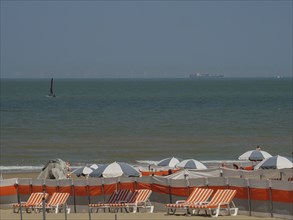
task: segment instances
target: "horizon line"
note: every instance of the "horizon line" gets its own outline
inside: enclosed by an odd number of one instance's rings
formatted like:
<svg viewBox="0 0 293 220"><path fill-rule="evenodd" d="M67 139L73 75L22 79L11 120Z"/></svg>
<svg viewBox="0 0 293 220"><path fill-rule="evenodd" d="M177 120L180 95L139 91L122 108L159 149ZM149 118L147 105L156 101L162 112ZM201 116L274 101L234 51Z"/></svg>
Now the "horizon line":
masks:
<svg viewBox="0 0 293 220"><path fill-rule="evenodd" d="M236 79L247 78L256 78L254 79L261 78L265 78L284 79L292 79L293 77L293 76L281 76L280 78L277 76L225 76L220 78L206 77L191 78L187 77L81 77L77 76L71 77L61 77L57 76L57 77L52 76L44 77L1 77L0 75L0 80L3 79L52 79L50 78L59 79L180 79L199 80L218 80L229 79L233 79L238 78Z"/></svg>

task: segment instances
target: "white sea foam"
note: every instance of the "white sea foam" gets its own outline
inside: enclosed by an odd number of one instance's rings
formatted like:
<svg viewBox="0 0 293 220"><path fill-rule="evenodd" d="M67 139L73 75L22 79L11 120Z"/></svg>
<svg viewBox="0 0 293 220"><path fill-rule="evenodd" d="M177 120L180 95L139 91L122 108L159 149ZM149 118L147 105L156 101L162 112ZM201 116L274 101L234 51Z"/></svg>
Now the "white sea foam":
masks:
<svg viewBox="0 0 293 220"><path fill-rule="evenodd" d="M45 166L41 165L43 166L0 166L0 172L5 172L3 173L12 172L16 172L23 171L28 172L41 171L41 169ZM220 167L224 161L228 166L229 164L231 165L234 163L239 164L242 166L246 166L251 165L252 162L250 161L229 160L228 160L207 160L203 161L200 162L204 163L206 166L211 167ZM146 161L136 160L137 164L131 164L135 166L139 166L142 164L147 164L146 162L152 162L148 164L154 164L152 163L155 161ZM72 165L70 168L72 171L81 167L83 166L79 165Z"/></svg>
<svg viewBox="0 0 293 220"><path fill-rule="evenodd" d="M0 166L0 171L6 172L9 171L35 171L40 170L44 167L42 166Z"/></svg>
<svg viewBox="0 0 293 220"><path fill-rule="evenodd" d="M41 171L44 166L0 166L0 172L8 173L9 172L16 172L23 171L28 172ZM70 166L71 170L73 170L82 167L80 166Z"/></svg>

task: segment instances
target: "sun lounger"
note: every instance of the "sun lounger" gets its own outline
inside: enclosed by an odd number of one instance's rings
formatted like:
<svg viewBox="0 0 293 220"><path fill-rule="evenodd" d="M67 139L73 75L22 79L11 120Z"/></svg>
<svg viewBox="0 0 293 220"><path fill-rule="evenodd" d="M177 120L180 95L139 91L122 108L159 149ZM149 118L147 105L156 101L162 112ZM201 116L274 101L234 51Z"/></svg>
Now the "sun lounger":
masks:
<svg viewBox="0 0 293 220"><path fill-rule="evenodd" d="M69 215L70 211L70 208L67 207L67 201L69 197L70 194L68 193L57 193L55 192L50 198L48 202L48 203L45 204L45 207L46 211L58 213L59 211L60 213L63 208ZM37 212L43 209L42 205L37 205L39 206L34 207L35 211Z"/></svg>
<svg viewBox="0 0 293 220"><path fill-rule="evenodd" d="M187 211L188 213L188 206L191 205L198 204L198 203L207 201L213 192L213 190L211 189L198 188L194 188L190 195L189 196L186 200L179 200L172 204L166 204L167 212L167 214L175 214L176 210L179 209L183 209Z"/></svg>
<svg viewBox="0 0 293 220"><path fill-rule="evenodd" d="M111 208L125 208L127 212L130 212L132 210L133 214L137 212L139 208L143 208L152 213L154 208L154 207L149 200L150 194L151 196L152 191L148 189L141 189L139 190L135 190L130 196L127 202L121 202L116 204L112 204Z"/></svg>
<svg viewBox="0 0 293 220"><path fill-rule="evenodd" d="M99 203L91 204L88 205L91 213L93 209L96 208L96 212L98 212L99 209L104 209L108 208L110 209L113 205L121 202L125 202L129 196L130 190L117 190L119 191L114 191L109 198L107 202L104 201Z"/></svg>
<svg viewBox="0 0 293 220"><path fill-rule="evenodd" d="M43 196L46 201L48 195L49 194L40 192L38 193L32 193L27 201L27 202L15 203L17 204L12 204L14 213L19 212L20 208L24 208L26 211L28 213L37 206L40 206L42 203Z"/></svg>
<svg viewBox="0 0 293 220"><path fill-rule="evenodd" d="M226 189L224 190L217 190L215 194L209 202L204 202L200 204L198 204L190 205L189 208L194 210L193 214L194 213L198 210L197 214L202 210L208 211L211 216L216 218L219 214L221 209L223 209L228 212L228 216L229 215L237 216L238 208L236 208L234 202L232 201L236 194L236 190L232 190ZM231 208L230 204L231 205L233 206Z"/></svg>

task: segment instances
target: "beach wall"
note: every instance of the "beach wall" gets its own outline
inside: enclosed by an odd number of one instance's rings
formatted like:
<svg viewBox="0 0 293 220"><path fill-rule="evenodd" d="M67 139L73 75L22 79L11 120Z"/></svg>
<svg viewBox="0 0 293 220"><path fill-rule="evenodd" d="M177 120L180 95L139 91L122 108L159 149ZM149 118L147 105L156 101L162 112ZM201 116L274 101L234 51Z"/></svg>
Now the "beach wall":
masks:
<svg viewBox="0 0 293 220"><path fill-rule="evenodd" d="M52 180L42 180L26 178L5 179L0 181L0 204L5 205L22 201L26 201L29 196L32 192L41 192L45 191L51 195L55 192L67 192L71 194L68 203L74 212L87 211L87 204L106 200L112 192L118 189L128 189L132 190L139 189L151 189L152 193L150 200L155 206L155 211L161 211L165 210L164 204L169 203L173 203L178 200L185 199L194 187L200 187L214 189L214 193L218 189L236 189L237 193L233 201L242 214L255 216L259 215L269 217L284 217L293 216L293 181L288 181L287 177L292 173L293 169L283 171L283 180L252 178L239 178L237 175L244 176L249 172L240 171L236 176L236 171L230 170L220 172L218 177L210 177L194 178L190 177L182 178L171 178L159 176L146 176L138 178L112 178L106 179L100 178L78 179ZM277 176L272 171L263 171L262 175L268 175ZM229 172L234 172L232 176L227 176Z"/></svg>

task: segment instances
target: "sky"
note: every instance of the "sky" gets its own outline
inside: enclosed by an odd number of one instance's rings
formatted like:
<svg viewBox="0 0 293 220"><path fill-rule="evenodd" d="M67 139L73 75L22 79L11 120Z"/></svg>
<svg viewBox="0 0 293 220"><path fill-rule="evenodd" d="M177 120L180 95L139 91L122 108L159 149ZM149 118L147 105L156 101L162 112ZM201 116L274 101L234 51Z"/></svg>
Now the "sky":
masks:
<svg viewBox="0 0 293 220"><path fill-rule="evenodd" d="M8 78L119 78L162 78L187 77L192 73L223 74L227 77L259 77L292 76L292 1L260 1L132 1L48 1L29 1L25 0L15 1L1 0L1 78Z"/></svg>

